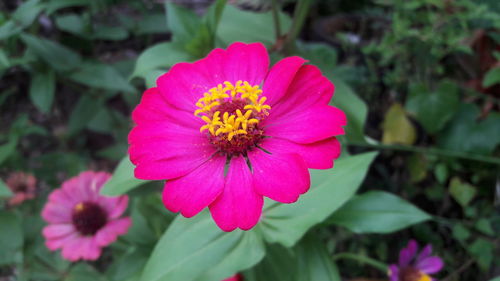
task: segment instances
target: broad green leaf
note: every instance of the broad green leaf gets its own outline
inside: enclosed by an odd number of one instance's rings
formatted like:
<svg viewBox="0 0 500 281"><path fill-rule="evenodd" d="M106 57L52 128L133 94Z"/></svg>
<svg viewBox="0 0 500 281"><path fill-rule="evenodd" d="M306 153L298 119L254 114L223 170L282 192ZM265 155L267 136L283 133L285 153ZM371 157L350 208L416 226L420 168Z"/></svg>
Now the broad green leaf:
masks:
<svg viewBox="0 0 500 281"><path fill-rule="evenodd" d="M470 232L464 225L460 223L456 223L453 227L452 229L452 233L453 237L459 241L463 242L470 237L471 233Z"/></svg>
<svg viewBox="0 0 500 281"><path fill-rule="evenodd" d="M244 281L295 281L297 265L297 261L293 251L278 244L271 244L267 246L265 258L256 266L251 269L244 272Z"/></svg>
<svg viewBox="0 0 500 281"><path fill-rule="evenodd" d="M88 32L90 31L88 28L87 24L81 16L76 14L66 14L56 17L55 22L58 29L71 33L75 35L86 37L88 37Z"/></svg>
<svg viewBox="0 0 500 281"><path fill-rule="evenodd" d="M324 43L306 43L298 42L299 46L299 55L310 61L310 63L320 68L323 73L333 71L337 63L337 59L338 55L336 49ZM335 75L327 75L332 77L328 77L331 78Z"/></svg>
<svg viewBox="0 0 500 281"><path fill-rule="evenodd" d="M487 88L499 83L500 83L500 67L496 67L488 71L485 76L483 80L483 87Z"/></svg>
<svg viewBox="0 0 500 281"><path fill-rule="evenodd" d="M500 281L500 276L496 277L488 281Z"/></svg>
<svg viewBox="0 0 500 281"><path fill-rule="evenodd" d="M139 21L132 22L136 25L134 29L135 33L139 35L148 34L161 33L165 33L168 31L165 19L165 15L162 13L156 13L150 14L148 13Z"/></svg>
<svg viewBox="0 0 500 281"><path fill-rule="evenodd" d="M345 136L350 142L365 142L364 129L368 111L366 103L355 94L351 87L347 85L344 81L331 74L331 72L326 72L325 75L335 84L335 92L331 103L344 111L347 117L346 135Z"/></svg>
<svg viewBox="0 0 500 281"><path fill-rule="evenodd" d="M482 218L478 220L475 225L475 228L484 234L491 236L495 236L495 232L489 220L485 218Z"/></svg>
<svg viewBox="0 0 500 281"><path fill-rule="evenodd" d="M69 78L75 81L88 86L110 90L120 91L127 92L135 92L135 88L131 86L128 82L116 69L109 65L95 62L87 62L80 66L77 71L69 75Z"/></svg>
<svg viewBox="0 0 500 281"><path fill-rule="evenodd" d="M128 31L123 27L121 26L120 26L97 25L93 27L93 31L90 39L111 40L116 41L128 39L127 38L129 35Z"/></svg>
<svg viewBox="0 0 500 281"><path fill-rule="evenodd" d="M157 244L144 270L141 281L164 281L175 280L192 281L205 275L204 281L218 281L255 264L263 258L265 250L259 234L255 229L247 232L239 230L231 232L224 232L216 226L209 214L205 211L192 218L177 217L164 234ZM218 276L224 273L225 276Z"/></svg>
<svg viewBox="0 0 500 281"><path fill-rule="evenodd" d="M90 4L91 3L87 0L49 0L47 4L46 13L49 15L58 10L63 8L81 6L86 6Z"/></svg>
<svg viewBox="0 0 500 281"><path fill-rule="evenodd" d="M258 225L262 230L266 240L271 243L277 242L287 247L291 247L313 226L323 221L340 207L355 194L366 174L370 165L377 153L372 152L357 155L340 159L335 162L335 167L327 172L332 174L322 183L316 186L313 178L312 188L306 194L302 195L296 203L290 204L279 204L275 203L265 208L261 222Z"/></svg>
<svg viewBox="0 0 500 281"><path fill-rule="evenodd" d="M489 269L494 257L494 252L495 246L493 242L482 238L477 238L471 245L467 245L467 249L476 260L477 263L482 270L485 271L489 270Z"/></svg>
<svg viewBox="0 0 500 281"><path fill-rule="evenodd" d="M382 142L385 144L399 144L410 145L414 143L416 139L416 132L414 127L406 115L406 113L401 105L397 103L394 103L385 114L384 121L382 125L383 131L383 135Z"/></svg>
<svg viewBox="0 0 500 281"><path fill-rule="evenodd" d="M17 34L30 25L31 25L38 15L44 8L44 4L40 3L40 0L30 0L25 2L20 6L16 10L12 15L12 19L6 22L0 26L0 40L7 38L13 35Z"/></svg>
<svg viewBox="0 0 500 281"><path fill-rule="evenodd" d="M500 122L500 114L492 111L484 120L478 120L480 113L478 107L472 104L462 104L447 128L438 135L438 146L444 149L457 151L474 153L487 155L491 154L497 145L500 144L500 131L497 126Z"/></svg>
<svg viewBox="0 0 500 281"><path fill-rule="evenodd" d="M70 135L73 135L83 129L95 116L95 109L100 107L102 103L102 100L92 96L88 95L82 95L79 99L72 112L68 124L68 130Z"/></svg>
<svg viewBox="0 0 500 281"><path fill-rule="evenodd" d="M73 51L62 45L58 43L51 40L38 37L28 34L21 34L21 38L26 45L40 58L57 70L64 71L72 70L73 69L80 65L81 59L79 55Z"/></svg>
<svg viewBox="0 0 500 281"><path fill-rule="evenodd" d="M80 264L75 264L70 270L67 275L64 279L64 281L108 281L108 279L95 269L95 268L88 264L82 263L78 263Z"/></svg>
<svg viewBox="0 0 500 281"><path fill-rule="evenodd" d="M168 68L175 64L179 62L186 61L190 61L191 59L190 55L185 52L179 45L171 42L166 42L162 43L159 43L147 49L141 53L136 62L135 68L132 77L140 76L145 77L147 73L153 70L160 68ZM162 71L163 73L166 71Z"/></svg>
<svg viewBox="0 0 500 281"><path fill-rule="evenodd" d="M410 203L390 193L379 191L370 191L360 195L356 196L349 201L329 218L327 222L345 227L356 233L391 233L421 222L428 220L430 216Z"/></svg>
<svg viewBox="0 0 500 281"><path fill-rule="evenodd" d="M415 117L429 133L433 134L441 130L457 111L459 104L459 100L458 87L453 82L445 81L440 84L436 91L431 92L424 87L416 85L413 86L411 90L410 96L405 106L409 113L414 115Z"/></svg>
<svg viewBox="0 0 500 281"><path fill-rule="evenodd" d="M325 247L317 236L313 235L308 235L298 243L294 248L296 253L298 261L296 279L298 281L316 281L320 280L325 281L340 281L342 280L339 274L337 266L333 262Z"/></svg>
<svg viewBox="0 0 500 281"><path fill-rule="evenodd" d="M128 248L127 252L116 257L116 259L110 266L107 271L107 276L112 280L117 281L121 281L134 276L141 273L143 268L145 265L150 254L151 253L141 246L137 247L133 246Z"/></svg>
<svg viewBox="0 0 500 281"><path fill-rule="evenodd" d="M275 32L273 26L273 19L272 12L259 13L241 10L232 5L227 5L222 15L217 31L217 38L221 40L222 46L226 46L235 41L250 43L253 42L261 42L269 46L275 43ZM281 30L288 30L292 22L286 14L280 13Z"/></svg>
<svg viewBox="0 0 500 281"><path fill-rule="evenodd" d="M12 212L6 211L0 211L0 252L2 253L0 256L0 265L8 264L14 262L19 262L22 256L23 234L21 222L21 217Z"/></svg>
<svg viewBox="0 0 500 281"><path fill-rule="evenodd" d="M467 183L462 182L459 178L456 177L450 180L449 191L452 196L462 207L466 207L475 196L477 192L477 188Z"/></svg>
<svg viewBox="0 0 500 281"><path fill-rule="evenodd" d="M52 105L54 99L55 89L55 76L53 71L49 70L44 72L36 72L32 77L30 88L29 92L32 103L43 113L48 113Z"/></svg>
<svg viewBox="0 0 500 281"><path fill-rule="evenodd" d="M0 145L0 164L4 162L14 151L15 153L15 149L18 143L18 138L16 137L11 137L7 143Z"/></svg>
<svg viewBox="0 0 500 281"><path fill-rule="evenodd" d="M186 42L190 40L197 31L201 23L200 17L198 16L192 11L179 5L174 4L170 1L166 1L165 4L166 14L167 26L172 33L173 41Z"/></svg>
<svg viewBox="0 0 500 281"><path fill-rule="evenodd" d="M12 193L6 184L0 179L0 198L6 198L12 196Z"/></svg>
<svg viewBox="0 0 500 281"><path fill-rule="evenodd" d="M124 194L129 191L143 184L149 182L135 178L134 174L134 170L135 166L131 163L128 154L120 162L113 173L112 177L103 187L100 192L102 195L111 196L118 196Z"/></svg>

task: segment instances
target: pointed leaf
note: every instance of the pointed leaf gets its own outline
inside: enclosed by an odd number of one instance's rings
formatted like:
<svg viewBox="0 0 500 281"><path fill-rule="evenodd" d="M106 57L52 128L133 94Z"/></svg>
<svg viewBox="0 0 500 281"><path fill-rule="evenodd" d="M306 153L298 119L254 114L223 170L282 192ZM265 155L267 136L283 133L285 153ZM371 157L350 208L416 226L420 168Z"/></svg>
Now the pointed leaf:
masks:
<svg viewBox="0 0 500 281"><path fill-rule="evenodd" d="M140 180L134 177L134 170L135 166L131 163L128 154L120 162L114 171L112 177L103 187L100 192L102 195L111 196L117 196L122 195L131 190L139 186L148 182L149 181Z"/></svg>

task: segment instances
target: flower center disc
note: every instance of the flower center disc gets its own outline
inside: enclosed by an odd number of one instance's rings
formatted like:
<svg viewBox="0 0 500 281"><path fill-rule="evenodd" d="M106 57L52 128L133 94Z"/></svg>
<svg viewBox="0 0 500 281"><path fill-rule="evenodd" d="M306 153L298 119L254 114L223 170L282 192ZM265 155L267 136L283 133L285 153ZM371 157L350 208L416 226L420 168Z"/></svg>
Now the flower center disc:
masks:
<svg viewBox="0 0 500 281"><path fill-rule="evenodd" d="M246 81L239 80L235 85L227 81L211 89L201 97L195 105L199 108L193 113L207 123L200 128L200 132L206 131L210 142L224 155L230 156L242 154L256 146L263 136L263 130L259 127L259 123L269 114L268 111L272 108L265 103L267 97L261 97L262 91L258 85L252 86Z"/></svg>
<svg viewBox="0 0 500 281"><path fill-rule="evenodd" d="M72 221L77 231L84 235L93 235L106 224L107 220L107 214L103 208L97 204L92 202L81 202L74 206L72 217Z"/></svg>
<svg viewBox="0 0 500 281"><path fill-rule="evenodd" d="M399 278L402 281L430 281L432 280L428 275L413 267L406 267L400 271Z"/></svg>

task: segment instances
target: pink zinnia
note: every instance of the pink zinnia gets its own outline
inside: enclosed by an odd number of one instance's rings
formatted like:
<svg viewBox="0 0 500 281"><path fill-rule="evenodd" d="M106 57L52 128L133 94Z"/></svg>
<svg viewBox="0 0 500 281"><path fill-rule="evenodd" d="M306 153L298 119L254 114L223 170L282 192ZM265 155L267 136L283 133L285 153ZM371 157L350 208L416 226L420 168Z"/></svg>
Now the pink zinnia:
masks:
<svg viewBox="0 0 500 281"><path fill-rule="evenodd" d="M8 200L8 205L13 206L18 205L22 203L26 200L29 200L35 198L36 192L36 178L31 174L26 173L22 172L15 172L10 174L6 181L6 184L12 192L13 196Z"/></svg>
<svg viewBox="0 0 500 281"><path fill-rule="evenodd" d="M299 57L289 57L280 61L269 70L269 58L265 47L259 43L248 44L234 43L226 49L215 49L205 58L193 63L180 63L173 66L170 71L157 79L157 87L147 89L132 116L136 124L129 136L131 161L136 165L135 174L137 178L149 180L167 180L163 193L163 201L167 209L190 218L208 206L217 225L226 232L239 228L247 231L257 223L261 215L264 196L283 203L293 203L310 188L310 177L308 168L321 169L331 168L341 149L335 136L345 134L342 126L346 125L346 117L342 111L328 104L333 96L334 86L315 66L305 65L306 61Z"/></svg>
<svg viewBox="0 0 500 281"><path fill-rule="evenodd" d="M101 188L111 175L105 172L97 172L87 171L64 182L61 188L55 190L50 194L47 202L42 212L42 217L50 224L43 229L43 234L46 239L46 246L53 251L62 248L62 256L69 261L86 260L96 260L101 254L101 248L110 244L116 240L118 236L126 233L131 224L130 218L126 217L120 218L128 206L128 197L125 195L117 197L106 197L99 194Z"/></svg>

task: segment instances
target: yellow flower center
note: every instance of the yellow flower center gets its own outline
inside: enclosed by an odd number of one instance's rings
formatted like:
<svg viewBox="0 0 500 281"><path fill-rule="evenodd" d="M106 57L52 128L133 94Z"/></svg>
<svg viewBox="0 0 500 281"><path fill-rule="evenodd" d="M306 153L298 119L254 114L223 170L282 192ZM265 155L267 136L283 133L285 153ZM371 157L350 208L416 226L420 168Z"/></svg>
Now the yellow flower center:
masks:
<svg viewBox="0 0 500 281"><path fill-rule="evenodd" d="M416 281L432 281L432 278L428 275L421 272L419 273L421 273L420 278Z"/></svg>
<svg viewBox="0 0 500 281"><path fill-rule="evenodd" d="M271 107L265 103L267 98L262 96L262 91L258 85L251 85L246 81L238 80L235 85L227 81L209 90L203 94L195 105L199 108L195 110L194 115L199 117L207 123L200 128L200 132L208 131L212 144L213 143L220 147L223 151L231 153L241 153L249 146L254 145L261 136L263 131L258 128L258 123L267 116Z"/></svg>

